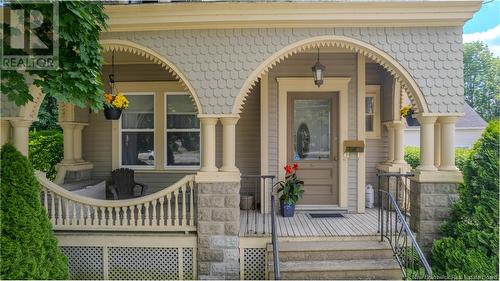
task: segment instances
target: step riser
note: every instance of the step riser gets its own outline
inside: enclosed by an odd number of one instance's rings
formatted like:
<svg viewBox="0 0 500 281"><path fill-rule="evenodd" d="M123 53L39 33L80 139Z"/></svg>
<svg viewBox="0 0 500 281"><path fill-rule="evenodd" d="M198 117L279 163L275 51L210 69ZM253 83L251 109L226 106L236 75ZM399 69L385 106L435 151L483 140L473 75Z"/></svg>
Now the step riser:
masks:
<svg viewBox="0 0 500 281"><path fill-rule="evenodd" d="M349 280L354 279L389 280L401 280L402 276L400 270L391 269L387 270L354 271L322 271L299 272L281 272L281 280L317 280L338 279ZM270 276L274 276L274 272L270 272Z"/></svg>
<svg viewBox="0 0 500 281"><path fill-rule="evenodd" d="M302 261L313 260L317 261L324 260L344 260L367 259L391 259L393 256L392 250L387 249L385 250L371 250L337 251L314 251L306 252L302 251L292 252L289 251L285 252L280 252L279 258L281 262L292 261ZM269 259L271 262L273 258L273 254L271 251L269 254Z"/></svg>

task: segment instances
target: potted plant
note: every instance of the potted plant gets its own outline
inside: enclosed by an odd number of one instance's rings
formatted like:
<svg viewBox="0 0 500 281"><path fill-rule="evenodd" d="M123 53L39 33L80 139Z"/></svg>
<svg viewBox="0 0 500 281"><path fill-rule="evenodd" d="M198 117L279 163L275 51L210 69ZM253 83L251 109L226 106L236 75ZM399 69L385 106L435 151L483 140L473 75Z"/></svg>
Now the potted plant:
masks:
<svg viewBox="0 0 500 281"><path fill-rule="evenodd" d="M408 125L409 126L418 126L420 125L417 119L413 117L413 114L414 112L410 105L406 105L400 109L400 115L405 118Z"/></svg>
<svg viewBox="0 0 500 281"><path fill-rule="evenodd" d="M117 120L120 118L122 111L123 110L127 109L129 105L129 101L128 100L123 94L119 93L115 95L107 93L105 93L104 96L105 100L104 103L104 114L106 119L111 120Z"/></svg>
<svg viewBox="0 0 500 281"><path fill-rule="evenodd" d="M280 195L280 205L281 215L284 217L293 217L295 209L295 205L298 200L303 196L304 192L303 186L304 182L297 179L296 171L298 170L298 163L291 166L288 163L284 168L286 173L285 180L278 182L279 187L277 191Z"/></svg>

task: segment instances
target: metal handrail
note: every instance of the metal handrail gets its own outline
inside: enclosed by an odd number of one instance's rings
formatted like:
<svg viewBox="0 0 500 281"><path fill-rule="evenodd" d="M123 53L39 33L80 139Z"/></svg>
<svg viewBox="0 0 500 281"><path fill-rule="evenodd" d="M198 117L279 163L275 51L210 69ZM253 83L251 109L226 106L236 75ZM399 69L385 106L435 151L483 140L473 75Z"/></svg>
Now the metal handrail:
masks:
<svg viewBox="0 0 500 281"><path fill-rule="evenodd" d="M274 274L275 280L280 280L280 275L279 254L279 244L277 235L276 224L275 200L275 196L273 191L274 187L274 184L271 190L271 227L272 236L273 256Z"/></svg>
<svg viewBox="0 0 500 281"><path fill-rule="evenodd" d="M390 192L378 189L378 206L379 210L378 215L378 230L382 242L386 238L390 245L396 259L403 273L403 279L428 279L432 278L432 270L427 260L407 222L406 202L402 204L405 209L405 214L401 211L399 203ZM389 178L392 177L397 177L396 184L401 181L397 178L407 178L413 175L409 173L404 174L390 173L379 173L379 179L384 176ZM403 195L404 201L407 197ZM415 261L418 256L418 262Z"/></svg>

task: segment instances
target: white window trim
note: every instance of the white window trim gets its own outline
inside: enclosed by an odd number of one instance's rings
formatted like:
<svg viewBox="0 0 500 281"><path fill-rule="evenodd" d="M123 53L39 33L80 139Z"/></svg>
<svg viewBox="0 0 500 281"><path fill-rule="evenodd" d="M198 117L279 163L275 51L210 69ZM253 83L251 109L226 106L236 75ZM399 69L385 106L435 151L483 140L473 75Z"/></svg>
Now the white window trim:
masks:
<svg viewBox="0 0 500 281"><path fill-rule="evenodd" d="M153 140L155 143L156 127L156 116L157 114L155 106L153 108L153 115L154 125L152 129L122 129L122 118L119 119L118 130L118 163L120 168L129 168L135 170L154 170L157 164L156 156L155 159L154 165L150 166L144 165L145 166L139 165L122 165L122 132L153 132ZM141 95L153 95L153 107L155 103L156 105L156 97L155 92L125 92L122 94L126 96ZM155 149L155 144L154 142L153 149Z"/></svg>
<svg viewBox="0 0 500 281"><path fill-rule="evenodd" d="M373 131L366 131L366 124L365 127L365 139L381 139L381 118L380 95L380 85L366 85L365 96L365 101L367 97L372 97L374 102L373 125ZM363 112L364 116L366 117L366 112Z"/></svg>
<svg viewBox="0 0 500 281"><path fill-rule="evenodd" d="M167 136L168 132L200 132L200 142L201 140L201 128L195 129L167 129L166 117L168 113L167 96L172 95L183 95L190 96L189 92L164 92L164 109L162 118L165 120L162 134L164 138L164 143L163 152L165 161L164 162L164 169L168 171L196 171L200 169L201 165L193 166L179 166L181 165L170 166L166 163L168 158L167 155L168 151L167 146ZM200 146L200 164L201 162L201 144ZM186 112L186 114L192 114L192 112ZM177 114L183 114L182 113L174 113ZM196 105L194 105L195 109L196 110ZM195 115L197 115L196 111Z"/></svg>

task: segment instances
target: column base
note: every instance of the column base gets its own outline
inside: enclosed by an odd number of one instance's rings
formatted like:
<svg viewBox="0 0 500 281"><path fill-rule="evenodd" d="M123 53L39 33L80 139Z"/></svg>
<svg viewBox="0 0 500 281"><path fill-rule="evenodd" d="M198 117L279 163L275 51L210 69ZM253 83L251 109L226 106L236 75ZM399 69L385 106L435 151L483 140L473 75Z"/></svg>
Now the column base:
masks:
<svg viewBox="0 0 500 281"><path fill-rule="evenodd" d="M439 171L448 172L455 172L460 170L455 166L454 165L452 166L439 166L438 169Z"/></svg>
<svg viewBox="0 0 500 281"><path fill-rule="evenodd" d="M56 165L57 174L54 182L57 184L63 184L69 181L74 181L90 179L90 173L93 168L93 164L89 162L83 161L85 162L78 162L66 163L62 162ZM70 172L75 172L74 175L68 178Z"/></svg>
<svg viewBox="0 0 500 281"><path fill-rule="evenodd" d="M420 165L418 167L417 165L416 171L427 172L433 172L437 171L437 168L433 165L426 166Z"/></svg>
<svg viewBox="0 0 500 281"><path fill-rule="evenodd" d="M222 171L210 172L201 171L196 174L195 180L197 183L201 183L222 182L240 182L241 178L241 174L239 171L231 172L220 172Z"/></svg>
<svg viewBox="0 0 500 281"><path fill-rule="evenodd" d="M420 183L426 183L424 182L431 183L459 183L463 182L463 177L461 172L457 170L458 171L422 171L418 169L414 171L414 176L410 180Z"/></svg>

